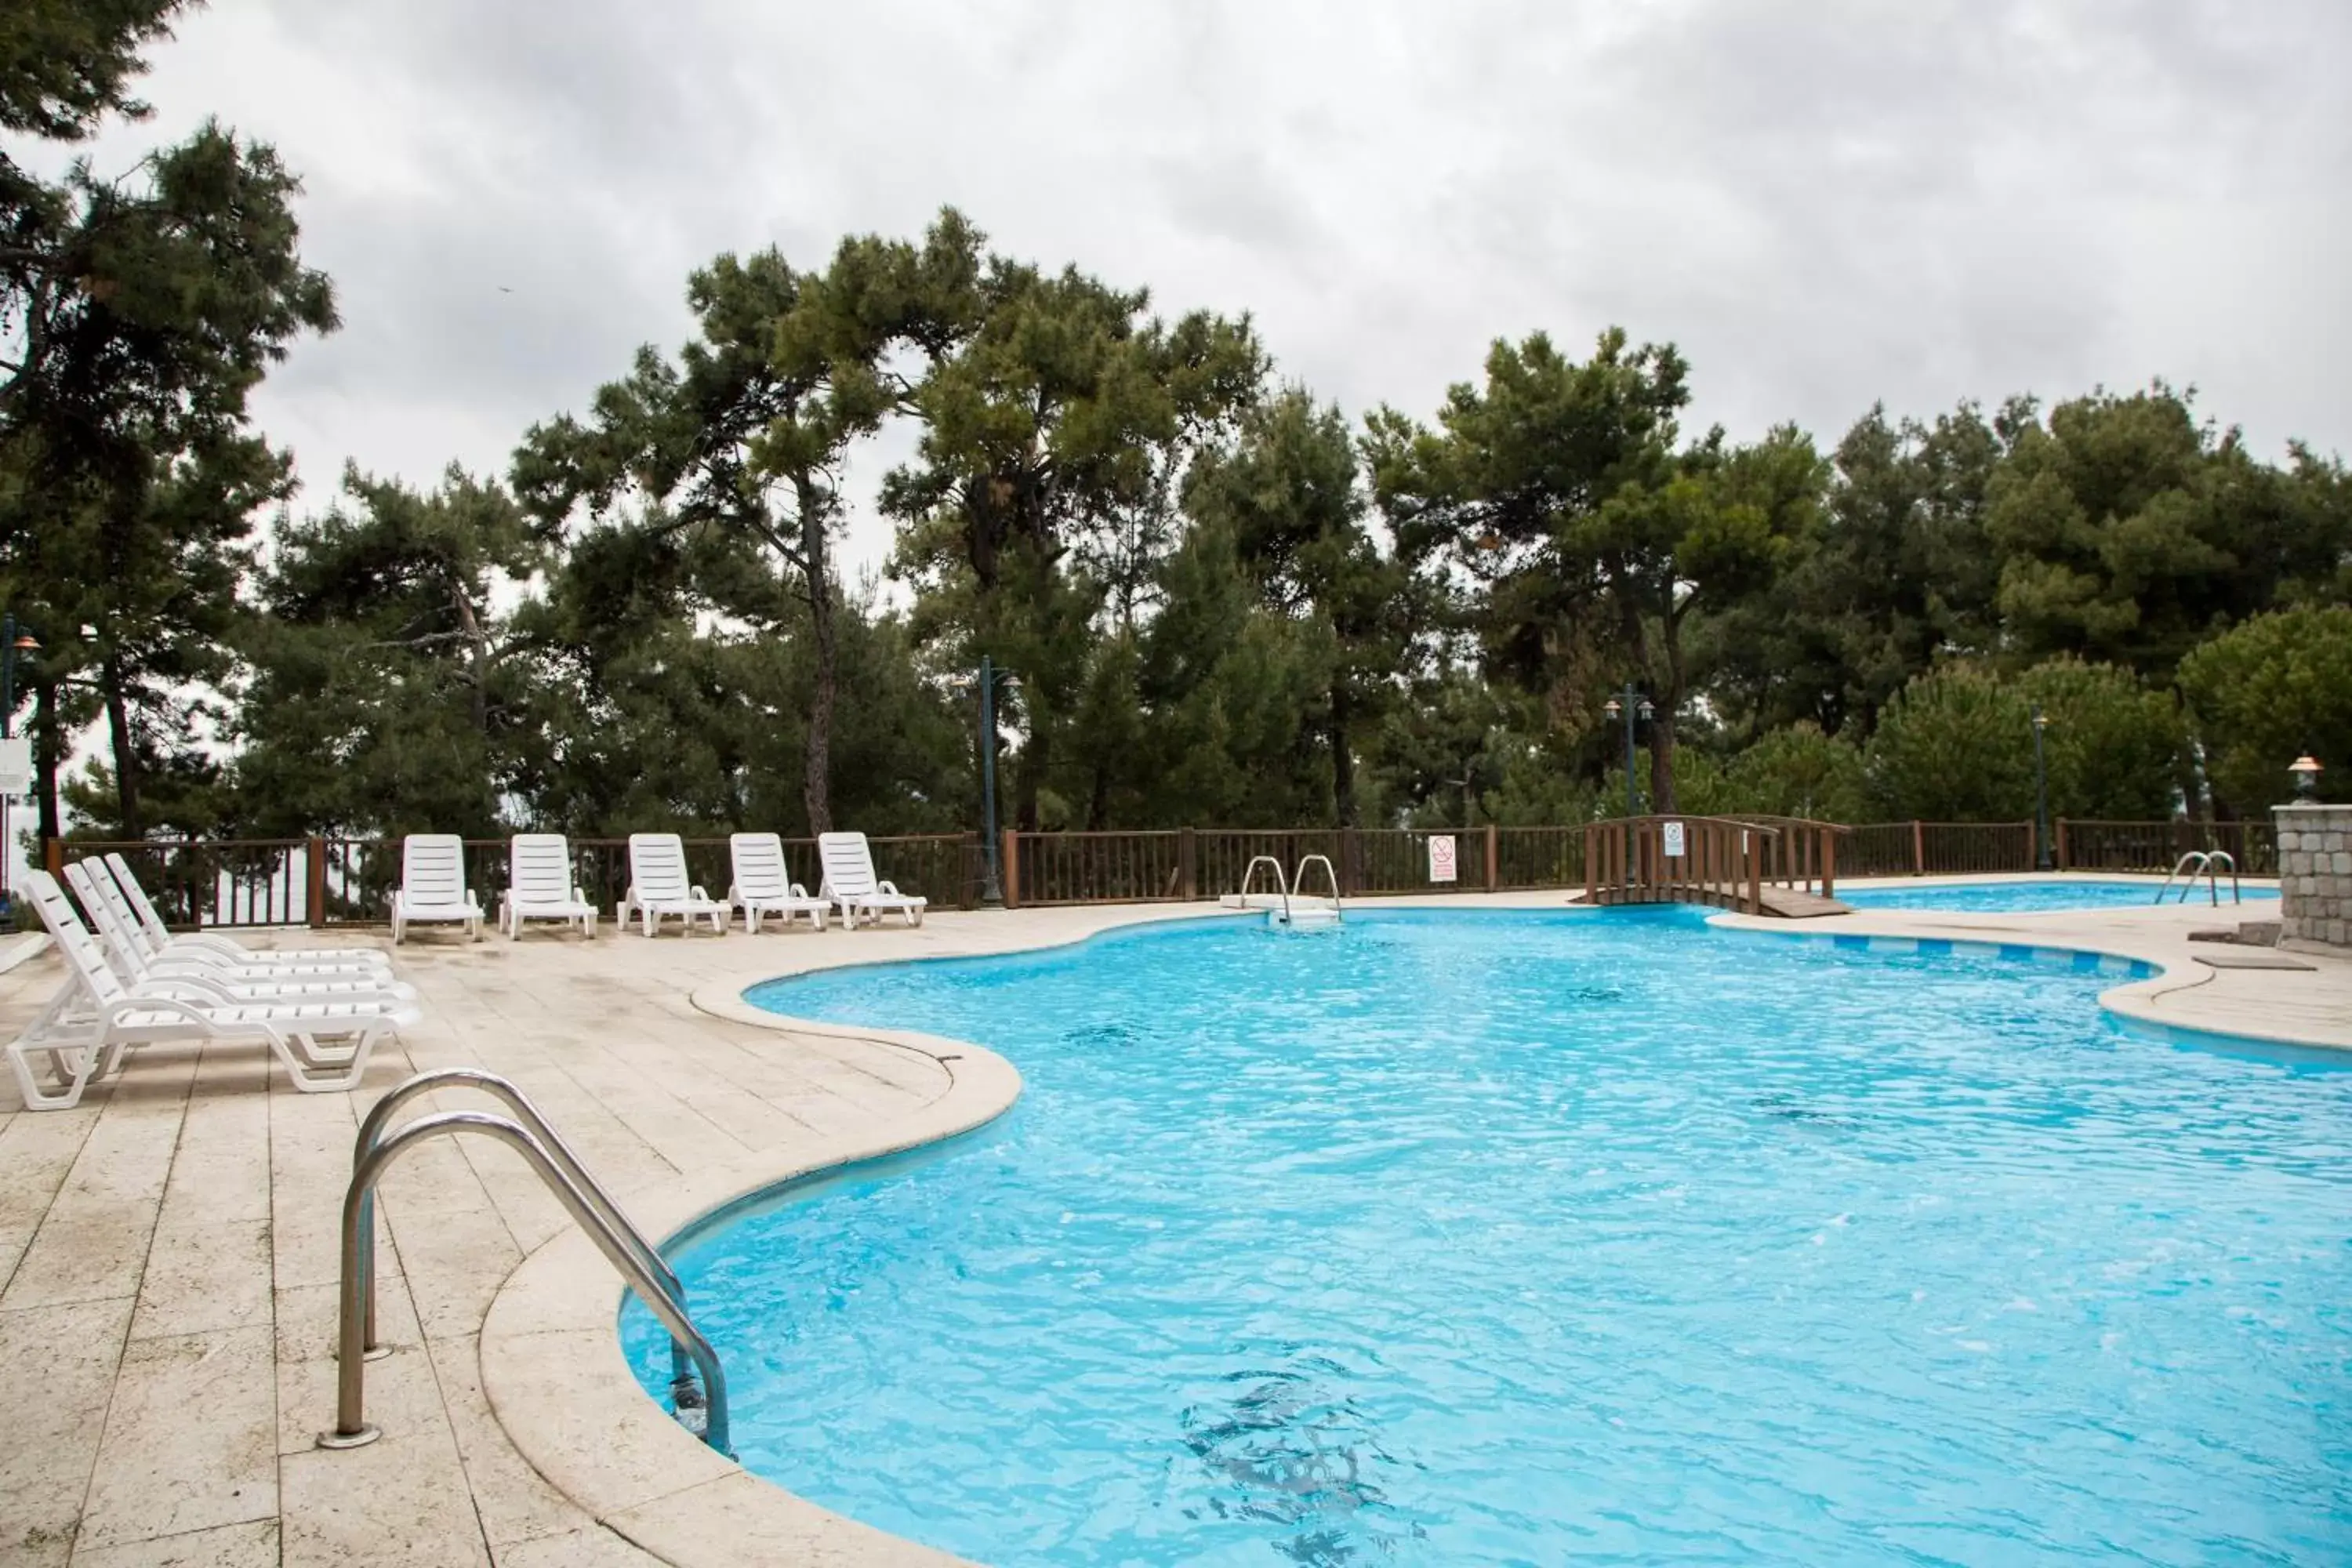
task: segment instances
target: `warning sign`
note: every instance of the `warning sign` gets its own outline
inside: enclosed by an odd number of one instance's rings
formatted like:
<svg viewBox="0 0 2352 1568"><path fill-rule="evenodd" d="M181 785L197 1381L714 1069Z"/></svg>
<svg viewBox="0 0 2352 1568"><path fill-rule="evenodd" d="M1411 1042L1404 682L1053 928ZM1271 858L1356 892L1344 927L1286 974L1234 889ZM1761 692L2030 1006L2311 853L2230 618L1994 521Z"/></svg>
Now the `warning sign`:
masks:
<svg viewBox="0 0 2352 1568"><path fill-rule="evenodd" d="M1450 835L1432 835L1427 841L1430 881L1433 883L1451 883L1457 880L1458 866L1456 838Z"/></svg>
<svg viewBox="0 0 2352 1568"><path fill-rule="evenodd" d="M1679 821L1668 821L1662 826L1662 833L1664 857L1671 858L1678 858L1685 856L1685 825Z"/></svg>

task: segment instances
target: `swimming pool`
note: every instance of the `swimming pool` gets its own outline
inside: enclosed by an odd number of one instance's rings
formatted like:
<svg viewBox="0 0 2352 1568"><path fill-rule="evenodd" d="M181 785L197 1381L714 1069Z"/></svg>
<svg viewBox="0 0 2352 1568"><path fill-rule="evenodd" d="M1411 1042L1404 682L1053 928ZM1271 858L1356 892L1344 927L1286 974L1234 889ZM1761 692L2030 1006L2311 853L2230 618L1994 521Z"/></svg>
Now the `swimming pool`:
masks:
<svg viewBox="0 0 2352 1568"><path fill-rule="evenodd" d="M1856 909L1895 908L1951 911L2024 913L2088 909L2153 906L2159 883L2149 881L2131 882L2068 877L2046 879L1916 887L1839 888L1836 897ZM2278 900L2276 887L2244 885L2242 892L2246 902ZM2207 889L2200 882L2189 901L2196 907L2209 907ZM2226 881L2220 889L2221 909L2233 907ZM2177 901L2180 895L2177 885L2167 901Z"/></svg>
<svg viewBox="0 0 2352 1568"><path fill-rule="evenodd" d="M1036 955L835 971L756 990L777 1011L971 1037L1007 1054L1027 1084L1010 1116L939 1153L850 1172L727 1217L682 1253L698 1318L728 1361L739 1454L754 1472L871 1523L992 1563L1777 1562L2342 1561L2352 1541L2345 1367L2352 1351L2352 1073L2317 1054L2180 1047L2132 1036L2097 1011L2104 975L2064 964L1891 956L1710 929L1690 910L1377 914L1310 936L1230 920L1145 928ZM668 1363L651 1321L632 1306L622 1325L632 1364L657 1390Z"/></svg>

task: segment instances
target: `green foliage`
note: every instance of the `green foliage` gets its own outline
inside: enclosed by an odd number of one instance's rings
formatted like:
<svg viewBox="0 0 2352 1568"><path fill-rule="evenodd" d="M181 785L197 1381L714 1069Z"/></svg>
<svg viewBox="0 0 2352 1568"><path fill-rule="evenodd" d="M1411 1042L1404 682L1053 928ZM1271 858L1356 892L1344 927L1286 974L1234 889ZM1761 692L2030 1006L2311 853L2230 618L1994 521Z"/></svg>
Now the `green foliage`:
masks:
<svg viewBox="0 0 2352 1568"><path fill-rule="evenodd" d="M513 820L506 804L536 759L530 674L493 610L498 586L541 565L545 553L506 492L452 469L439 490L428 495L352 471L345 478L347 504L311 522L289 524L260 584L261 612L247 636L254 677L241 710L236 781L247 831L262 836L325 832L449 830L477 837L497 834Z"/></svg>
<svg viewBox="0 0 2352 1568"><path fill-rule="evenodd" d="M2163 681L2197 641L2289 595L2336 578L2352 536L2341 510L2310 506L2297 491L2318 478L2305 468L2287 474L2254 462L2236 434L2198 423L2187 399L2160 384L2127 397L2101 394L2057 405L2046 425L2026 424L1988 488L1987 536L2003 558L1998 603L2016 649L2028 656L2064 651L2121 664Z"/></svg>
<svg viewBox="0 0 2352 1568"><path fill-rule="evenodd" d="M1951 664L1912 681L1891 702L1867 749L1868 786L1873 804L1885 817L1961 821L2028 819L2035 812L2034 713L2038 705L2046 721L2043 741L2049 808L2053 816L2142 820L2170 816L2184 736L2176 711L2166 695L2142 689L2126 670L2062 658L2007 679L1982 664Z"/></svg>
<svg viewBox="0 0 2352 1568"><path fill-rule="evenodd" d="M2021 819L2032 812L2033 783L2030 713L2024 700L1982 665L1955 664L1914 679L1889 701L1867 749L1868 786L1878 813L1885 817L1950 821Z"/></svg>
<svg viewBox="0 0 2352 1568"><path fill-rule="evenodd" d="M166 36L174 16L188 8L188 0L11 0L5 27L0 27L0 129L62 142L82 139L109 111L137 119L146 113L145 106L128 96L130 83L147 68L139 51Z"/></svg>
<svg viewBox="0 0 2352 1568"><path fill-rule="evenodd" d="M2241 815L2254 816L2291 797L2288 764L2307 751L2326 768L2319 779L2322 799L2352 799L2352 608L2339 605L2324 608L2300 608L2256 617L2191 651L2180 667L2180 686L2194 716L2217 802Z"/></svg>
<svg viewBox="0 0 2352 1568"><path fill-rule="evenodd" d="M1840 736L1827 735L1808 721L1770 731L1732 760L1727 770L1726 800L1735 810L1846 823L1867 820L1870 811L1867 773L1861 749Z"/></svg>

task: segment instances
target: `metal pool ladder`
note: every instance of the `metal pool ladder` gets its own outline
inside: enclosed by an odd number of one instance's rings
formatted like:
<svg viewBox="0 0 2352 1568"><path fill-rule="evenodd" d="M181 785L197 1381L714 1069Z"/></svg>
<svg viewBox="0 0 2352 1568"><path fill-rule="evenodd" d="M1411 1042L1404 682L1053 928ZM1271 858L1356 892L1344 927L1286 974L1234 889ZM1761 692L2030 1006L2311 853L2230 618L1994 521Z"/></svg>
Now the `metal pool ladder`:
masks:
<svg viewBox="0 0 2352 1568"><path fill-rule="evenodd" d="M2233 903L2242 903L2242 898L2234 858L2227 850L2199 851L2192 850L2182 855L2160 888L2156 902L2159 905L2164 903L2176 879L2187 876L2181 886L2180 903L2187 903L2200 870L2204 873L2209 888L2209 902L2218 906L2217 867L2226 867L2231 873Z"/></svg>
<svg viewBox="0 0 2352 1568"><path fill-rule="evenodd" d="M1319 853L1305 856L1299 862L1292 879L1292 889L1302 891L1306 873L1310 867L1319 864L1325 871L1330 889L1329 917L1332 924L1343 923L1340 891L1334 866L1328 857ZM1286 924L1295 923L1299 913L1311 915L1310 923L1320 923L1323 911L1318 905L1308 910L1293 911L1286 902L1284 920Z"/></svg>
<svg viewBox="0 0 2352 1568"><path fill-rule="evenodd" d="M677 1419L715 1450L731 1457L726 1382L719 1357L686 1311L684 1289L677 1275L625 1215L530 1100L512 1082L485 1070L460 1068L421 1072L395 1087L373 1106L359 1129L342 1213L337 1425L317 1439L320 1447L338 1449L365 1446L382 1435L364 1416L364 1363L391 1352L378 1342L375 1308L373 1192L383 1172L405 1151L437 1135L470 1132L498 1140L519 1152L667 1330L672 1342L672 1405ZM423 1116L387 1135L385 1130L399 1106L425 1092L457 1087L475 1088L506 1103L513 1117L455 1110Z"/></svg>

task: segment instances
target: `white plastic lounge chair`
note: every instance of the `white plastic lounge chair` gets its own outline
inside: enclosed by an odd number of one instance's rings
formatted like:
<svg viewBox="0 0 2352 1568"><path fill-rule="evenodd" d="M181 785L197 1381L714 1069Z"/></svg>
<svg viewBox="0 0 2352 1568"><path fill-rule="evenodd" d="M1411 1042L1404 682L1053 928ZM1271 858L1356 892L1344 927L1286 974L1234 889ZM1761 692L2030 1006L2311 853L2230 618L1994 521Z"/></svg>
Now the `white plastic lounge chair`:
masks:
<svg viewBox="0 0 2352 1568"><path fill-rule="evenodd" d="M644 934L653 937L662 918L679 918L689 935L697 920L709 918L715 934L725 934L730 906L709 898L704 887L690 883L682 842L678 834L631 834L628 844L631 881L616 915L625 930L634 914L641 921Z"/></svg>
<svg viewBox="0 0 2352 1568"><path fill-rule="evenodd" d="M524 921L556 921L579 926L584 936L593 940L598 911L573 881L573 868L566 837L561 834L520 834L510 839L509 888L501 899L499 925L510 940L519 939Z"/></svg>
<svg viewBox="0 0 2352 1568"><path fill-rule="evenodd" d="M194 979L237 1002L337 997L401 1004L415 999L414 987L392 979L388 973L340 975L255 967L243 969L177 960L151 960L138 938L136 925L113 879L102 868L84 859L64 867L66 879L96 928L117 974L134 989L156 981Z"/></svg>
<svg viewBox="0 0 2352 1568"><path fill-rule="evenodd" d="M391 910L392 940L396 944L403 941L408 925L425 923L462 924L467 939L478 941L485 916L482 906L465 883L462 838L453 834L413 834L404 837L403 886L394 893Z"/></svg>
<svg viewBox="0 0 2352 1568"><path fill-rule="evenodd" d="M103 860L135 921L150 958L215 963L236 967L257 966L351 974L390 973L389 956L373 948L251 949L216 932L173 933L121 852L110 852Z"/></svg>
<svg viewBox="0 0 2352 1568"><path fill-rule="evenodd" d="M820 858L824 871L823 891L839 909L845 922L855 931L862 918L869 917L878 927L886 911L899 912L909 926L919 926L928 900L900 893L892 882L877 879L867 838L860 832L837 832L819 835Z"/></svg>
<svg viewBox="0 0 2352 1568"><path fill-rule="evenodd" d="M773 833L736 833L730 837L733 881L728 899L730 908L741 913L746 932L757 931L767 914L779 914L788 931L796 915L806 915L816 931L824 931L831 900L810 895L803 885L790 880L780 836Z"/></svg>
<svg viewBox="0 0 2352 1568"><path fill-rule="evenodd" d="M143 1045L177 1040L262 1042L286 1065L298 1089L307 1092L341 1091L357 1086L374 1045L417 1020L415 1007L336 998L243 1003L224 995L204 981L184 978L152 981L136 989L124 985L53 878L41 870L27 870L22 882L69 970L68 982L24 1033L5 1048L26 1107L66 1110L77 1104L89 1083L115 1068L129 1051ZM44 1058L58 1089L44 1090L33 1071L35 1058Z"/></svg>

